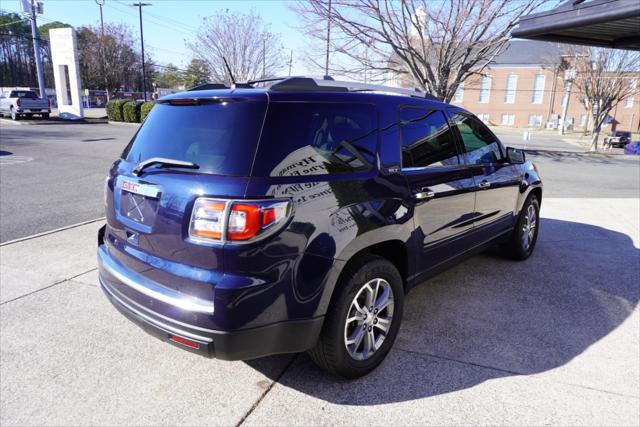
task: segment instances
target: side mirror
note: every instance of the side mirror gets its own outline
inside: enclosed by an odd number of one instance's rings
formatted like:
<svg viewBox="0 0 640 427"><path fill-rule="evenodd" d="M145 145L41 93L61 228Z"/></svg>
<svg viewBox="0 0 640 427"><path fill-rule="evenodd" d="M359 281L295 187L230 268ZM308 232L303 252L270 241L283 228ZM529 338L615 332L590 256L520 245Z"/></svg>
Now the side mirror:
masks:
<svg viewBox="0 0 640 427"><path fill-rule="evenodd" d="M522 164L524 163L526 159L524 151L522 150L510 147L507 147L506 152L507 150L507 159L509 163L514 164Z"/></svg>

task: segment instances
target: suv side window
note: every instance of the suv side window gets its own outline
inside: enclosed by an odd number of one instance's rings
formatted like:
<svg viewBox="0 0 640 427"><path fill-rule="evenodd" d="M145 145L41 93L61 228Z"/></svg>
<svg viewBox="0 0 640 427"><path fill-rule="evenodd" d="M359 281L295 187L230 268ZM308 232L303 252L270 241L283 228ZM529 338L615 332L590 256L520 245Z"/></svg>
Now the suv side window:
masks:
<svg viewBox="0 0 640 427"><path fill-rule="evenodd" d="M376 164L378 135L377 116L375 106L368 104L327 102L323 103L272 102L269 107L255 161L252 176L293 176L320 175L368 171Z"/></svg>
<svg viewBox="0 0 640 427"><path fill-rule="evenodd" d="M404 168L415 167L433 167L459 165L460 161L456 146L455 138L443 112L438 110L431 110L423 108L405 107L400 110L402 146L402 162Z"/></svg>
<svg viewBox="0 0 640 427"><path fill-rule="evenodd" d="M504 157L502 151L501 145L490 130L477 118L459 113L453 114L453 120L460 134L464 149L467 154L469 164L482 164L495 163Z"/></svg>

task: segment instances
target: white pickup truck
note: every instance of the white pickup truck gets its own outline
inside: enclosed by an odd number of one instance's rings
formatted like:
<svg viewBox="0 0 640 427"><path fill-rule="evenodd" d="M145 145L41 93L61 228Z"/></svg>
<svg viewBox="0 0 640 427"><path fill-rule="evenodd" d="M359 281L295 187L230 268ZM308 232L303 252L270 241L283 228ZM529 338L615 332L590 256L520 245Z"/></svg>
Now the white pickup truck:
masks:
<svg viewBox="0 0 640 427"><path fill-rule="evenodd" d="M0 93L0 116L9 116L14 120L18 120L23 116L30 118L35 114L40 115L43 119L48 119L50 114L50 103L48 99L44 98L39 98L35 92L30 90L16 89Z"/></svg>

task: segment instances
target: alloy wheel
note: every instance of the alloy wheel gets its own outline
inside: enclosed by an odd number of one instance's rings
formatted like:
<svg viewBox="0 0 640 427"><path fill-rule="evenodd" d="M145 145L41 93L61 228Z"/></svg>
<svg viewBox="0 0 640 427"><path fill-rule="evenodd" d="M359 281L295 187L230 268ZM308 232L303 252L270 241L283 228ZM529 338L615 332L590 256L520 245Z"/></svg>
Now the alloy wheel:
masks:
<svg viewBox="0 0 640 427"><path fill-rule="evenodd" d="M393 319L394 309L394 295L390 284L385 279L377 278L366 282L355 296L348 310L344 333L344 343L348 353L355 360L365 360L371 357L381 346L390 330Z"/></svg>
<svg viewBox="0 0 640 427"><path fill-rule="evenodd" d="M534 205L530 204L527 209L524 219L521 236L522 242L522 246L525 251L529 249L532 243L534 238L537 225L537 213Z"/></svg>

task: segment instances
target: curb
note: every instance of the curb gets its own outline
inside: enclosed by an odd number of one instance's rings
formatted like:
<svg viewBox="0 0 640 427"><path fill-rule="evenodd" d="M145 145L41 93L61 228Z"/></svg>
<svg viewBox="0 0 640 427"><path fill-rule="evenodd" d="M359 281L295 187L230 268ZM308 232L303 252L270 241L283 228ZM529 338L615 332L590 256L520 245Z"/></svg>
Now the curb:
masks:
<svg viewBox="0 0 640 427"><path fill-rule="evenodd" d="M94 219L81 222L62 227L55 229L47 231L24 237L19 238L2 243L0 243L0 247L2 247L17 243L24 241L29 240L63 231L74 228L104 220L107 218L105 217L100 217Z"/></svg>
<svg viewBox="0 0 640 427"><path fill-rule="evenodd" d="M139 126L142 124L140 123L121 122L119 121L108 121L107 123L111 125L126 126L130 126L128 127L135 126Z"/></svg>

